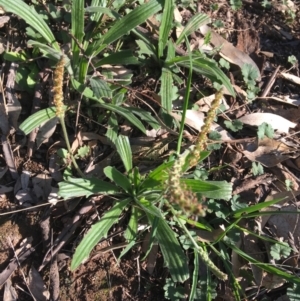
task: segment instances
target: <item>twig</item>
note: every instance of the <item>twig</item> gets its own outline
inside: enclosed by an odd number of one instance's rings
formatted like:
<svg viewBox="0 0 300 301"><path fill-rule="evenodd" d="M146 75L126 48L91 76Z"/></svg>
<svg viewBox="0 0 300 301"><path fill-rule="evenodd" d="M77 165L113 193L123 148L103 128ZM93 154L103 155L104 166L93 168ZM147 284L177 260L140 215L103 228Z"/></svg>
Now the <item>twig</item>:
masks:
<svg viewBox="0 0 300 301"><path fill-rule="evenodd" d="M267 96L269 93L271 89L275 82L277 74L280 68L280 66L278 66L270 78L265 88L260 97L262 98Z"/></svg>

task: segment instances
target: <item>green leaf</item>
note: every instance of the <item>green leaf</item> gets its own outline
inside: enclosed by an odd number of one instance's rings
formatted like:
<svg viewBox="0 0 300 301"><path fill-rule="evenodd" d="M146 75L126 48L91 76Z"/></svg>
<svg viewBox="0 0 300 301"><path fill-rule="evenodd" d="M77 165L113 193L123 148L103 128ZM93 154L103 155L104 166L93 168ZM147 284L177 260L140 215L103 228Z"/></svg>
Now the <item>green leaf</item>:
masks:
<svg viewBox="0 0 300 301"><path fill-rule="evenodd" d="M111 18L114 19L119 15L111 9L99 6L90 6L85 8L85 11L89 13L98 13L105 14Z"/></svg>
<svg viewBox="0 0 300 301"><path fill-rule="evenodd" d="M97 98L98 104L95 106L99 106L107 110L113 111L114 112L120 115L126 119L140 130L145 134L146 134L146 130L143 124L131 113L130 108L126 108L118 106L112 104L98 103L100 102Z"/></svg>
<svg viewBox="0 0 300 301"><path fill-rule="evenodd" d="M129 203L131 199L126 199L122 201L115 204L113 208L106 212L99 222L92 226L87 234L80 243L75 252L71 264L71 270L75 270L84 260L88 258L90 253L97 243L104 237L106 237L108 232L114 223L118 222L120 215L124 209Z"/></svg>
<svg viewBox="0 0 300 301"><path fill-rule="evenodd" d="M273 259L278 260L279 260L283 257L284 259L288 257L290 254L292 249L289 246L286 242L280 242L282 243L277 243L271 246L270 253Z"/></svg>
<svg viewBox="0 0 300 301"><path fill-rule="evenodd" d="M271 139L274 137L274 130L271 124L264 122L258 127L257 135L259 140L264 138L264 136L266 136Z"/></svg>
<svg viewBox="0 0 300 301"><path fill-rule="evenodd" d="M151 0L146 3L139 6L125 16L119 19L108 31L103 37L102 43L106 44L110 44L128 33L137 26L145 22L148 18L156 13L162 9L160 1L155 0Z"/></svg>
<svg viewBox="0 0 300 301"><path fill-rule="evenodd" d="M168 39L173 23L173 19L174 9L175 5L174 0L167 0L169 1L164 1L164 4L162 18L161 23L159 29L159 35L158 52L158 56L161 57L163 56L163 52L166 45L167 45Z"/></svg>
<svg viewBox="0 0 300 301"><path fill-rule="evenodd" d="M108 56L101 59L95 64L94 65L95 68L97 68L101 66L106 64L119 65L136 65L140 64L139 60L134 56L131 50L121 50L123 51L116 52L109 55Z"/></svg>
<svg viewBox="0 0 300 301"><path fill-rule="evenodd" d="M174 164L174 160L169 162L165 162L149 173L148 177L146 179L142 184L142 188L145 189L153 189L153 187L160 188L164 181L168 178L169 174L169 170L171 169ZM187 170L189 165L188 163L191 155L189 151L189 150L181 156L185 156L185 164L183 167L183 171ZM210 152L204 151L205 152L201 152L199 162L203 160L209 156Z"/></svg>
<svg viewBox="0 0 300 301"><path fill-rule="evenodd" d="M138 228L138 224L139 210L137 207L133 206L132 206L131 210L131 214L129 222L124 234L124 238L129 242L135 240L137 235Z"/></svg>
<svg viewBox="0 0 300 301"><path fill-rule="evenodd" d="M213 82L218 81L222 83L225 86L232 96L235 96L235 93L231 84L228 78L223 72L217 65L215 61L207 58L205 57L199 57L201 56L197 55L193 56L193 71L202 75L208 78ZM176 57L173 59L166 62L165 65L170 67L175 66L177 64L186 68L189 68L190 63L189 62L189 56L183 56L181 57Z"/></svg>
<svg viewBox="0 0 300 301"><path fill-rule="evenodd" d="M111 99L112 97L112 92L108 84L104 81L99 78L92 77L89 81L90 81L91 88L97 98L100 98L105 97Z"/></svg>
<svg viewBox="0 0 300 301"><path fill-rule="evenodd" d="M107 166L108 167L104 168L104 174L112 181L117 185L121 187L122 189L128 193L132 191L132 186L128 178L116 169L115 167Z"/></svg>
<svg viewBox="0 0 300 301"><path fill-rule="evenodd" d="M291 287L287 288L287 295L289 299L287 300L292 301L299 301L300 291L300 285L295 283L294 282L292 289Z"/></svg>
<svg viewBox="0 0 300 301"><path fill-rule="evenodd" d="M253 65L249 64L244 64L241 69L241 70L243 77L244 80L248 87L248 88L254 86L255 86L256 82L257 78L258 80L259 74L258 69L256 69Z"/></svg>
<svg viewBox="0 0 300 301"><path fill-rule="evenodd" d="M66 180L59 183L59 188L58 195L63 198L66 199L84 196L87 197L94 194L106 194L110 195L119 193L120 189L116 186L110 183L102 181L96 178L82 179L84 178L71 178L71 177Z"/></svg>
<svg viewBox="0 0 300 301"><path fill-rule="evenodd" d="M91 3L91 7L98 7L100 6L102 8L106 8L108 4L106 0L92 0ZM97 23L98 23L100 19L103 15L104 14L100 11L96 12L98 13L95 13L91 16L91 20Z"/></svg>
<svg viewBox="0 0 300 301"><path fill-rule="evenodd" d="M24 1L20 0L0 0L0 5L6 12L16 14L39 33L49 44L51 44L54 49L61 50L51 30L41 15L37 13L33 6L27 5Z"/></svg>
<svg viewBox="0 0 300 301"><path fill-rule="evenodd" d="M191 190L196 193L208 192L213 191L219 190L220 188L219 186L212 184L214 182L210 182L210 183L204 181L191 179L182 179L181 183L182 182L184 182L187 188L187 189Z"/></svg>
<svg viewBox="0 0 300 301"><path fill-rule="evenodd" d="M242 6L242 1L240 0L230 0L230 4L233 10L237 10L241 8Z"/></svg>
<svg viewBox="0 0 300 301"><path fill-rule="evenodd" d="M231 199L232 195L232 186L231 184L226 182L227 181L202 181L190 179L181 179L180 182L190 188L193 192L198 193L208 198L215 199L220 199L227 200ZM216 189L212 187L217 187L217 189ZM211 186L208 185L213 185Z"/></svg>
<svg viewBox="0 0 300 301"><path fill-rule="evenodd" d="M292 64L293 66L297 64L298 60L297 59L294 55L290 55L289 57L288 55L288 62Z"/></svg>
<svg viewBox="0 0 300 301"><path fill-rule="evenodd" d="M113 111L110 115L109 119L107 123L108 123L108 127L107 131L105 135L114 145L116 140L118 136L119 128L117 117L115 113Z"/></svg>
<svg viewBox="0 0 300 301"><path fill-rule="evenodd" d="M134 114L136 115L142 120L149 124L153 129L158 130L161 126L159 122L151 115L151 113L142 109L134 107L130 107L130 111Z"/></svg>
<svg viewBox="0 0 300 301"><path fill-rule="evenodd" d="M3 59L8 61L15 62L25 62L30 58L28 54L26 52L22 51L21 52L5 51L3 55Z"/></svg>
<svg viewBox="0 0 300 301"><path fill-rule="evenodd" d="M232 211L235 211L248 207L248 204L239 201L239 195L234 195L231 200L231 207Z"/></svg>
<svg viewBox="0 0 300 301"><path fill-rule="evenodd" d="M162 216L161 212L157 207L153 205L151 201L144 197L141 197L135 200L137 204L141 207L143 211L147 213L156 218L162 218Z"/></svg>
<svg viewBox="0 0 300 301"><path fill-rule="evenodd" d="M214 140L219 140L221 139L221 135L220 133L216 131L213 131L209 133L209 139Z"/></svg>
<svg viewBox="0 0 300 301"><path fill-rule="evenodd" d="M186 257L174 233L164 219L160 218L157 227L156 235L161 251L163 255L165 264L169 269L173 282L182 282L186 281L189 277L189 270Z"/></svg>
<svg viewBox="0 0 300 301"><path fill-rule="evenodd" d="M227 70L231 69L230 68L230 65L228 61L222 58L219 60L219 62L220 66L226 69Z"/></svg>
<svg viewBox="0 0 300 301"><path fill-rule="evenodd" d="M73 59L72 61L73 67L75 70L79 63L80 49L79 45L82 45L83 41L84 33L84 0L77 0L72 2L71 19L71 32L74 38L72 38L72 44L71 42L72 48Z"/></svg>
<svg viewBox="0 0 300 301"><path fill-rule="evenodd" d="M165 113L170 113L172 110L172 101L174 100L173 93L173 81L172 72L168 69L164 68L162 69L161 82L160 94L161 96L161 102L162 108L167 112Z"/></svg>
<svg viewBox="0 0 300 301"><path fill-rule="evenodd" d="M255 163L257 162L252 162L252 172L254 176L262 175L264 174L264 170L262 165L259 162Z"/></svg>
<svg viewBox="0 0 300 301"><path fill-rule="evenodd" d="M212 140L220 140L221 138L221 137L220 133L216 131L213 131L209 133L208 138ZM221 148L221 144L219 143L211 143L213 144L208 144L207 146L207 150L217 150Z"/></svg>
<svg viewBox="0 0 300 301"><path fill-rule="evenodd" d="M190 294L189 299L189 301L193 301L195 298L196 293L197 289L198 278L199 276L200 258L199 253L194 250L194 269L192 277L192 282Z"/></svg>
<svg viewBox="0 0 300 301"><path fill-rule="evenodd" d="M197 13L191 17L181 33L176 42L177 46L178 45L183 41L185 36L188 36L193 33L201 26L206 24L210 22L211 20L208 15L207 15L203 13Z"/></svg>
<svg viewBox="0 0 300 301"><path fill-rule="evenodd" d="M254 212L262 210L279 202L285 199L286 198L279 198L269 201L265 201L265 202L250 206L251 207L242 208L234 212L234 218L238 218L244 215L248 214L248 215Z"/></svg>
<svg viewBox="0 0 300 301"><path fill-rule="evenodd" d="M21 131L23 131L25 135L27 135L36 128L38 127L43 123L53 118L56 118L56 109L55 107L51 107L39 111L33 114L23 122L22 123L19 127ZM64 110L65 109L68 107L64 106Z"/></svg>
<svg viewBox="0 0 300 301"><path fill-rule="evenodd" d="M29 88L34 88L37 82L38 76L39 71L40 71L38 67L36 66L38 65L34 65L29 67L32 67L29 74L28 75L27 80L27 84Z"/></svg>
<svg viewBox="0 0 300 301"><path fill-rule="evenodd" d="M155 58L156 56L156 50L155 46L151 43L147 41L141 40L137 40L135 41L140 50L137 51L139 57L143 57L144 54L150 56L151 58L151 56Z"/></svg>
<svg viewBox="0 0 300 301"><path fill-rule="evenodd" d="M242 129L243 127L243 123L239 120L227 121L227 119L224 123L228 129L233 130L231 131L236 132Z"/></svg>
<svg viewBox="0 0 300 301"><path fill-rule="evenodd" d="M76 158L80 158L83 159L87 157L89 155L90 151L90 147L87 145L85 145L81 147L77 150L76 157Z"/></svg>
<svg viewBox="0 0 300 301"><path fill-rule="evenodd" d="M166 298L172 301L177 301L184 300L186 296L185 295L185 289L183 286L179 286L172 280L167 278L166 283L163 288L165 292L164 294L165 298Z"/></svg>
<svg viewBox="0 0 300 301"><path fill-rule="evenodd" d="M125 169L127 172L131 171L133 167L132 162L132 154L129 140L127 136L123 136L121 135L116 139L116 143L115 141L117 151L124 165Z"/></svg>

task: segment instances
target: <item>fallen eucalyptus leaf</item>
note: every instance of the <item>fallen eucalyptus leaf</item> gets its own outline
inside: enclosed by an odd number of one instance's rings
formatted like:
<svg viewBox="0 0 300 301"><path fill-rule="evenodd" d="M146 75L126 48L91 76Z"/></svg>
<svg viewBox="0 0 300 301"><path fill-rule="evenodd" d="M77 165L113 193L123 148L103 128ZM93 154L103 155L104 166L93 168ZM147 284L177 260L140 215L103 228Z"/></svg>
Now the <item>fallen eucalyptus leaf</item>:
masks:
<svg viewBox="0 0 300 301"><path fill-rule="evenodd" d="M296 125L296 123L291 122L288 120L278 115L277 115L270 113L254 113L243 116L237 120L239 120L243 122L245 124L253 126L259 126L263 123L265 122L269 124L274 128L272 129L279 130L277 131L283 133L287 133L289 132L289 128L294 128Z"/></svg>

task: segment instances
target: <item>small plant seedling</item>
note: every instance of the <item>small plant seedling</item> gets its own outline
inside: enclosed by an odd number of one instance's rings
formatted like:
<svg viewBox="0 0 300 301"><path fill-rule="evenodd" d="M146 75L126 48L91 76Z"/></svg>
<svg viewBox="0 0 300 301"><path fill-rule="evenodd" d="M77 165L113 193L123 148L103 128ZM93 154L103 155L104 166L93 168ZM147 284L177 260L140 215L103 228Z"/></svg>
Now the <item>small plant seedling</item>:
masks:
<svg viewBox="0 0 300 301"><path fill-rule="evenodd" d="M252 165L252 172L254 176L256 176L264 174L264 170L262 165L259 162L255 163L257 162L253 162Z"/></svg>
<svg viewBox="0 0 300 301"><path fill-rule="evenodd" d="M297 58L293 55L292 55L288 57L288 61L292 66L296 66L298 63L298 62Z"/></svg>
<svg viewBox="0 0 300 301"><path fill-rule="evenodd" d="M231 131L236 132L242 129L243 128L243 124L242 122L238 120L228 121L226 120L224 123L228 129L233 130Z"/></svg>
<svg viewBox="0 0 300 301"><path fill-rule="evenodd" d="M247 92L248 100L251 101L255 98L260 89L256 86L256 81L258 77L259 77L258 70L254 68L251 64L244 64L241 69L244 81L247 87Z"/></svg>
<svg viewBox="0 0 300 301"><path fill-rule="evenodd" d="M237 10L241 8L242 6L242 1L240 0L230 0L230 4L232 9L235 10Z"/></svg>
<svg viewBox="0 0 300 301"><path fill-rule="evenodd" d="M263 122L258 128L257 135L259 140L263 139L265 136L271 139L274 137L274 131L273 127L269 123Z"/></svg>

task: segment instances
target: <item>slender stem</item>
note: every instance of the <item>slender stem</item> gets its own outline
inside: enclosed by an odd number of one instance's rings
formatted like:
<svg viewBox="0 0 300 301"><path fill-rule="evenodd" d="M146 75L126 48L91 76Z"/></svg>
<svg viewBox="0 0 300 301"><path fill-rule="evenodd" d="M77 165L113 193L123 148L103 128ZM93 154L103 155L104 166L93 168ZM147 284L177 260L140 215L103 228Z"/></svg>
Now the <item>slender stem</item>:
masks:
<svg viewBox="0 0 300 301"><path fill-rule="evenodd" d="M190 95L190 89L192 80L193 64L192 59L192 55L190 50L190 46L187 37L185 37L186 43L188 49L189 57L189 64L190 62L189 69L189 73L187 81L187 83L185 91L184 101L182 115L180 126L178 141L177 146L177 154L179 155L180 153L183 136L183 132L185 123L186 114L188 107Z"/></svg>
<svg viewBox="0 0 300 301"><path fill-rule="evenodd" d="M85 176L78 166L72 151L71 148L68 136L66 127L64 118L64 114L61 114L59 117L60 122L62 127L63 133L67 147L69 153L73 164L78 173L81 177L85 178Z"/></svg>

